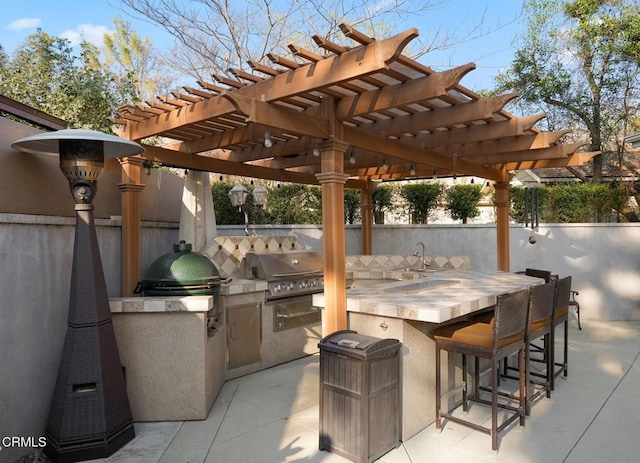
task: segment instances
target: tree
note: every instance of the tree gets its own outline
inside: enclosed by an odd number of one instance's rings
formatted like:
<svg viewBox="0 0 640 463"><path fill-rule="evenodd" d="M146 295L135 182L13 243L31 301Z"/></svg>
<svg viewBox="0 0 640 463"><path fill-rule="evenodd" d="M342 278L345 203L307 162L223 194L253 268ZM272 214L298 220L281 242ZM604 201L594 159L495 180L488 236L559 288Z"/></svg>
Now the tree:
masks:
<svg viewBox="0 0 640 463"><path fill-rule="evenodd" d="M345 223L354 224L360 217L361 195L360 190L356 189L344 189L344 200L345 204L344 209L345 219Z"/></svg>
<svg viewBox="0 0 640 463"><path fill-rule="evenodd" d="M396 189L390 185L379 185L372 191L372 197L373 217L376 224L384 224L384 212L389 211L394 207L393 196Z"/></svg>
<svg viewBox="0 0 640 463"><path fill-rule="evenodd" d="M542 107L549 115L548 124L551 129L557 124L584 133L583 140L588 142L590 151L612 150L626 133L627 121L638 114L638 102L640 97L638 48L635 40L640 34L640 6L635 0L529 0L526 5L528 26L510 68L497 77L497 93L512 90L519 92L525 105ZM593 181L598 184L602 178L603 159L600 155L593 158Z"/></svg>
<svg viewBox="0 0 640 463"><path fill-rule="evenodd" d="M637 221L635 214L631 211L626 211L629 195L627 188L608 184L574 183L563 184L536 188L539 203L540 221L550 223L585 223L609 221L612 213L616 214L617 220L625 219L631 221ZM511 207L511 218L519 223L525 223L525 189L521 187L512 187L510 191Z"/></svg>
<svg viewBox="0 0 640 463"><path fill-rule="evenodd" d="M468 218L472 218L477 217L480 213L478 205L482 197L481 186L477 185L454 185L446 190L446 203L445 207L449 212L451 216L454 220L462 220L463 225L467 223Z"/></svg>
<svg viewBox="0 0 640 463"><path fill-rule="evenodd" d="M131 27L130 23L120 18L112 20L116 31L111 34L105 34L103 38L104 46L103 50L104 64L112 73L116 82L116 87L124 93L120 96L120 100L130 103L137 103L143 100L153 99L160 92L169 89L171 79L170 74L154 51L153 46L149 38L141 38Z"/></svg>
<svg viewBox="0 0 640 463"><path fill-rule="evenodd" d="M0 45L0 72L4 72L5 71L9 61L9 57L1 43Z"/></svg>
<svg viewBox="0 0 640 463"><path fill-rule="evenodd" d="M421 183L409 183L402 186L400 190L400 194L409 204L409 210L412 223L427 223L430 214L435 208L442 193L442 186L438 183L429 183L423 182Z"/></svg>
<svg viewBox="0 0 640 463"><path fill-rule="evenodd" d="M233 186L233 184L226 182L214 182L211 186L216 222L217 225L236 225L245 223L243 214L237 207L233 207L229 198L229 193Z"/></svg>
<svg viewBox="0 0 640 463"><path fill-rule="evenodd" d="M531 204L525 205L526 199L526 189L518 186L513 186L509 189L510 203L511 201L510 216L511 219L518 223L531 223L533 218L531 209L535 206ZM543 221L543 210L547 201L547 197L549 189L543 186L535 187L536 196L537 200L538 220ZM531 202L531 196L527 199Z"/></svg>
<svg viewBox="0 0 640 463"><path fill-rule="evenodd" d="M267 223L278 224L315 224L322 223L322 192L320 187L295 184L283 184L278 187L269 189L265 210Z"/></svg>
<svg viewBox="0 0 640 463"><path fill-rule="evenodd" d="M98 48L87 42L81 42L79 56L75 56L69 40L53 37L39 30L27 38L10 59L1 58L4 63L0 67L0 93L65 120L74 128L82 128L110 132L111 126L109 119L116 108L122 104L127 91L120 92L115 86L113 75L102 67Z"/></svg>

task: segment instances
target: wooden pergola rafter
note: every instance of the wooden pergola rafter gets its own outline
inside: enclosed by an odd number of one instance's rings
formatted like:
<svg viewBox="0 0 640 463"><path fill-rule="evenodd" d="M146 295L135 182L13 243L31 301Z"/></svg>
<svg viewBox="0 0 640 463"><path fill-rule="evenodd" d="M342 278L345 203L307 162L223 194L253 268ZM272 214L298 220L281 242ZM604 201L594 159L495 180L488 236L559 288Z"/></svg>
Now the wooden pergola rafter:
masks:
<svg viewBox="0 0 640 463"><path fill-rule="evenodd" d="M176 167L323 186L323 207L325 270L325 295L339 307L332 327L340 327L344 300L344 240L342 199L344 186L363 189L363 253L371 253L371 194L375 181L421 178L437 175L473 175L495 182L498 238L498 269L508 270L508 185L511 170L580 165L599 153L578 152L581 144L564 144L560 141L567 131L543 132L533 127L545 114L517 118L503 108L517 93L484 98L459 84L462 78L476 67L471 63L438 73L401 53L418 34L416 28L378 41L345 24L339 27L354 46L345 46L316 35L317 52L293 44L288 47L294 58L268 54L271 65L250 61L251 73L231 68L228 76L212 75L213 82L198 81L199 89L190 87L141 105L121 106L113 120L122 137L145 144L147 138L160 137L168 142L163 146L147 146L143 155L123 162L123 212L123 234L123 293L128 293L135 281L139 257L130 257L135 245L137 198L140 165L145 158Z"/></svg>

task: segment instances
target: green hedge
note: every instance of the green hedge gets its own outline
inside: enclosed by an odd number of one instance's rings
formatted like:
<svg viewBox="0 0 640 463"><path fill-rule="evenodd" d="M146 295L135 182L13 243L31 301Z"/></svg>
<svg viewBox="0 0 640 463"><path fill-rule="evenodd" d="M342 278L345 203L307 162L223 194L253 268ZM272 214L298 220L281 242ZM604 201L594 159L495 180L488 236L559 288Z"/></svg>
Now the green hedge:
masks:
<svg viewBox="0 0 640 463"><path fill-rule="evenodd" d="M538 188L539 214L539 222L554 223L587 223L607 221L611 214L621 214L627 202L629 192L619 187L606 184L580 183L571 183ZM517 222L525 224L525 189L520 187L513 187L510 189L511 207L510 217Z"/></svg>

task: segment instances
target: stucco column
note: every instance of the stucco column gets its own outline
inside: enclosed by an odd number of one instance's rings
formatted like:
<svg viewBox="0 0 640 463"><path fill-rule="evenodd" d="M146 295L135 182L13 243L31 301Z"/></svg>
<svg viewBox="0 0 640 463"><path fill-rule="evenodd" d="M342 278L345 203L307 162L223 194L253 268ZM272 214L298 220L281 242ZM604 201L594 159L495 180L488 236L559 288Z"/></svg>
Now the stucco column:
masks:
<svg viewBox="0 0 640 463"><path fill-rule="evenodd" d="M510 271L510 254L509 231L509 210L510 206L509 191L509 182L498 182L494 184L496 193L494 204L496 208L497 252L497 269L503 271Z"/></svg>
<svg viewBox="0 0 640 463"><path fill-rule="evenodd" d="M122 183L117 184L122 193L122 220L121 243L121 296L132 296L135 288L141 277L141 226L140 203L140 192L145 188L144 184L140 183L142 167L144 160L136 157L119 158L122 169Z"/></svg>
<svg viewBox="0 0 640 463"><path fill-rule="evenodd" d="M361 212L361 247L363 255L372 255L372 238L373 216L373 205L372 196L375 186L371 182L367 182L367 187L361 190L362 191Z"/></svg>
<svg viewBox="0 0 640 463"><path fill-rule="evenodd" d="M331 140L318 145L322 155L321 166L321 173L315 175L322 186L323 245L324 273L324 287L325 307L323 313L323 337L339 330L347 329L346 294L345 243L344 206L344 185L348 177L343 171L344 167L344 154L348 145Z"/></svg>

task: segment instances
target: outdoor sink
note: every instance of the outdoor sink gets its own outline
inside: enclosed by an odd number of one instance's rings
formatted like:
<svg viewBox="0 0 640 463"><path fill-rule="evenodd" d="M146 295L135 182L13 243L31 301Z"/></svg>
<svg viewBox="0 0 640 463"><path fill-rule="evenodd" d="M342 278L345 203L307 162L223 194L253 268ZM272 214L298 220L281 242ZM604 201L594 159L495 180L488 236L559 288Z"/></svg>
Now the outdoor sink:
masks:
<svg viewBox="0 0 640 463"><path fill-rule="evenodd" d="M391 288L388 288L389 291L394 292L401 292L411 294L417 293L445 286L455 285L461 283L457 280L452 280L430 279L422 278L418 281L401 285L397 285Z"/></svg>
<svg viewBox="0 0 640 463"><path fill-rule="evenodd" d="M395 267L387 269L391 271L411 272L424 273L431 272L435 272L436 270L418 268L414 267Z"/></svg>

